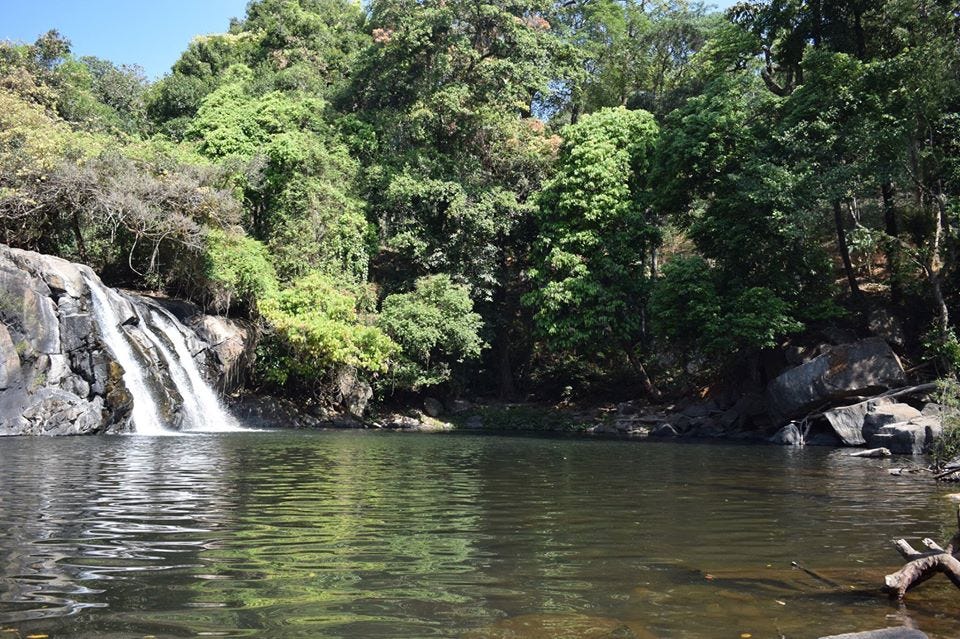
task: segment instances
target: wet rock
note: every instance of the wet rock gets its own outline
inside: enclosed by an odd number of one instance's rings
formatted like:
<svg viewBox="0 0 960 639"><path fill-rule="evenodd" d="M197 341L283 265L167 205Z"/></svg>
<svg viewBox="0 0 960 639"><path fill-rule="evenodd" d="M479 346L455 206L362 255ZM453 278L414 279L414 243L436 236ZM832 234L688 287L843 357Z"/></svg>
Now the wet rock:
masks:
<svg viewBox="0 0 960 639"><path fill-rule="evenodd" d="M673 426L667 423L662 423L652 429L649 433L650 437L677 437L678 435L677 431L673 427Z"/></svg>
<svg viewBox="0 0 960 639"><path fill-rule="evenodd" d="M789 423L768 439L772 443L780 445L795 446L799 446L803 445L803 437L798 427L795 423Z"/></svg>
<svg viewBox="0 0 960 639"><path fill-rule="evenodd" d="M22 428L24 434L43 435L88 434L100 431L101 425L101 414L103 406L103 398L95 398L92 403L65 391L53 388L44 388L30 396L29 403L23 408L22 417L26 423Z"/></svg>
<svg viewBox="0 0 960 639"><path fill-rule="evenodd" d="M800 366L787 370L770 383L767 390L767 398L771 411L781 419L797 417L822 404L853 396L875 394L905 383L905 374L901 363L885 341L879 338L870 338L856 342L835 346L825 353Z"/></svg>
<svg viewBox="0 0 960 639"><path fill-rule="evenodd" d="M221 392L230 393L241 387L246 380L246 372L253 366L258 336L253 326L247 323L227 318L196 313L188 318L184 323L194 330L199 338L198 344L207 352L216 378L216 386Z"/></svg>
<svg viewBox="0 0 960 639"><path fill-rule="evenodd" d="M437 418L443 413L443 406L441 402L435 398L429 397L424 399L424 410L430 417Z"/></svg>

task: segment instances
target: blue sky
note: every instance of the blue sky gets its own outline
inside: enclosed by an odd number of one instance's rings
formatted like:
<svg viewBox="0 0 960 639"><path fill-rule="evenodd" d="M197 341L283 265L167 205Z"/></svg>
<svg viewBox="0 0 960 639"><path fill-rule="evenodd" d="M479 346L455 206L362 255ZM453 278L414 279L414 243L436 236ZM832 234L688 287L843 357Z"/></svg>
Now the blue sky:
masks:
<svg viewBox="0 0 960 639"><path fill-rule="evenodd" d="M57 29L71 41L75 55L94 55L121 64L140 64L149 78L157 78L166 73L195 35L227 31L231 17L244 17L248 0L0 0L0 40L31 42L51 28Z"/></svg>
<svg viewBox="0 0 960 639"><path fill-rule="evenodd" d="M31 42L51 28L57 29L71 41L75 55L94 55L121 64L139 64L152 80L166 73L195 35L222 32L228 28L230 17L244 17L248 0L0 0L0 40ZM723 8L732 4L734 0L714 0L708 3Z"/></svg>

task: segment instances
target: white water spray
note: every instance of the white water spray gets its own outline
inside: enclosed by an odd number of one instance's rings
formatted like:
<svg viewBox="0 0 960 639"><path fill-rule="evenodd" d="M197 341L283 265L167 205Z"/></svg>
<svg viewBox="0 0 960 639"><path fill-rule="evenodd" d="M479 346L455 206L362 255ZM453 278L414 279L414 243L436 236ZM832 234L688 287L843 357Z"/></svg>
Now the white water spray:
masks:
<svg viewBox="0 0 960 639"><path fill-rule="evenodd" d="M212 387L202 376L187 345L185 337L179 327L179 321L167 310L160 308L150 310L154 324L167 338L174 348L176 354L171 354L167 348L161 348L168 362L174 381L184 399L188 422L185 426L188 430L211 432L227 432L243 430L237 422L224 408Z"/></svg>
<svg viewBox="0 0 960 639"><path fill-rule="evenodd" d="M201 374L191 354L179 322L172 314L162 308L150 306L147 311L150 322L141 309L144 304L128 300L139 321L139 329L156 350L183 401L182 431L205 432L227 432L244 430L224 408L214 390ZM152 362L144 362L144 357L131 346L130 338L120 327L121 320L115 306L126 302L123 297L94 278L84 275L93 298L93 314L107 348L124 370L123 380L133 399L132 422L134 433L150 435L166 435L179 434L163 421L158 403L147 381Z"/></svg>
<svg viewBox="0 0 960 639"><path fill-rule="evenodd" d="M164 426L157 403L145 379L145 371L120 327L121 320L114 307L113 300L120 301L119 295L95 279L84 276L92 295L94 318L100 329L105 345L124 370L123 380L133 399L132 419L134 431L139 434L154 435L168 434L169 432Z"/></svg>

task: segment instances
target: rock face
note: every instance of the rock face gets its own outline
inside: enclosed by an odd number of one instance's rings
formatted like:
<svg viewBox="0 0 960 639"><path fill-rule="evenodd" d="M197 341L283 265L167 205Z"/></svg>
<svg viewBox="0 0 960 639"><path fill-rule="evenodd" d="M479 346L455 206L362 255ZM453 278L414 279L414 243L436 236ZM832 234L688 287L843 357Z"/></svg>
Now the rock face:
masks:
<svg viewBox="0 0 960 639"><path fill-rule="evenodd" d="M242 388L246 381L246 374L253 366L258 338L256 328L250 322L205 314L194 304L180 300L153 296L150 301L169 311L180 322L191 329L194 335L187 340L192 356L205 366L205 371L220 393L230 393Z"/></svg>
<svg viewBox="0 0 960 639"><path fill-rule="evenodd" d="M52 257L0 246L0 434L82 434L125 429L131 413L132 399L121 381L122 370L100 342L90 311L90 291L83 276L95 277L89 269Z"/></svg>
<svg viewBox="0 0 960 639"><path fill-rule="evenodd" d="M870 434L867 440L870 446L889 448L894 454L919 455L927 451L936 439L942 435L942 427L941 418L934 416L919 416L909 421L894 423L882 426L874 433Z"/></svg>
<svg viewBox="0 0 960 639"><path fill-rule="evenodd" d="M767 388L767 398L770 411L782 421L799 416L825 403L852 396L875 394L892 387L901 386L905 383L905 374L901 363L885 341L879 338L871 338L852 343L835 346L829 351L781 374Z"/></svg>
<svg viewBox="0 0 960 639"><path fill-rule="evenodd" d="M925 415L919 410L905 403L898 403L889 397L879 397L859 403L826 411L824 415L844 445L880 447L888 448L892 453L917 455L925 452L942 433L941 418L939 414Z"/></svg>
<svg viewBox="0 0 960 639"><path fill-rule="evenodd" d="M103 322L98 319L91 287L106 291L91 269L56 257L0 246L0 435L43 434L49 435L121 432L131 429L134 403L130 376L110 346ZM175 428L183 422L184 397L168 363L177 347L162 330L144 325L152 315L148 300L111 293L109 298L110 316L116 318L115 334L123 336L136 360L143 363L143 371L137 371L142 388L148 388L159 420ZM203 363L215 356L212 346L180 326L196 360Z"/></svg>
<svg viewBox="0 0 960 639"><path fill-rule="evenodd" d="M840 439L842 444L849 446L860 446L866 443L864 432L864 423L867 415L874 409L893 403L893 399L880 397L847 406L835 408L824 413L825 417L836 434Z"/></svg>

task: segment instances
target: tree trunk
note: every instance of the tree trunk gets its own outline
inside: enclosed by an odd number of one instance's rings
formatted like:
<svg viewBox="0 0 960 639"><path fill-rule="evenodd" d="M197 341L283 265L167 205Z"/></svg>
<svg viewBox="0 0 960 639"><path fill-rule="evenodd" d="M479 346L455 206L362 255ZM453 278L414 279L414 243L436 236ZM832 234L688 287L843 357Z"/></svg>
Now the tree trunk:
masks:
<svg viewBox="0 0 960 639"><path fill-rule="evenodd" d="M891 290L891 300L896 306L902 302L902 285L900 279L900 257L899 232L894 200L894 184L888 180L881 185L881 191L883 203L885 226L885 232L889 238L886 251L888 274Z"/></svg>
<svg viewBox="0 0 960 639"><path fill-rule="evenodd" d="M813 0L810 4L813 15L812 28L812 35L814 47L818 49L820 48L822 40L822 13L821 0Z"/></svg>
<svg viewBox="0 0 960 639"><path fill-rule="evenodd" d="M510 354L511 346L508 331L504 330L497 342L497 359L499 395L500 399L508 401L516 399L517 395L516 386L514 380L512 365Z"/></svg>
<svg viewBox="0 0 960 639"><path fill-rule="evenodd" d="M857 306L862 308L863 298L856 279L846 241L846 235L843 223L840 199L835 199L833 203L834 218L836 230L838 247L843 264L844 269L849 285L853 301Z"/></svg>
<svg viewBox="0 0 960 639"><path fill-rule="evenodd" d="M81 261L88 264L90 262L86 246L83 237L78 214L75 209L71 217L71 223L73 232L77 243L78 251Z"/></svg>
<svg viewBox="0 0 960 639"><path fill-rule="evenodd" d="M949 329L949 311L942 290L942 273L943 263L941 253L944 240L943 236L947 214L946 207L946 198L940 190L933 195L937 209L934 216L935 224L928 266L926 270L937 310L937 328L941 336L946 336Z"/></svg>
<svg viewBox="0 0 960 639"><path fill-rule="evenodd" d="M658 389L654 386L641 360L635 354L632 347L626 346L625 351L632 368L638 377L644 392L646 396L655 401L659 400L662 396Z"/></svg>

